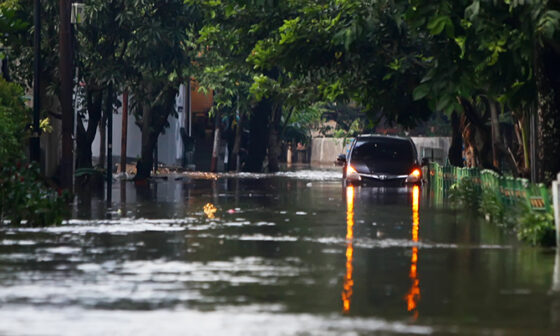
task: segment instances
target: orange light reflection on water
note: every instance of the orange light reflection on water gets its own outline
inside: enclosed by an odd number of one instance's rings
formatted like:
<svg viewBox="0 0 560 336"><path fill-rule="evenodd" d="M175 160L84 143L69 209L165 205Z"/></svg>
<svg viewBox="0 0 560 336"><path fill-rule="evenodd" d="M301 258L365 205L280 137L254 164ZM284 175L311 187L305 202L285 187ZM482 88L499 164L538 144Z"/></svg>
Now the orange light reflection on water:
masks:
<svg viewBox="0 0 560 336"><path fill-rule="evenodd" d="M346 254L346 273L344 279L343 289L342 293L343 313L348 313L350 310L354 282L353 281L353 241L354 213L354 203L355 191L353 186L348 186L346 190L347 214L347 232L346 237L347 241Z"/></svg>
<svg viewBox="0 0 560 336"><path fill-rule="evenodd" d="M407 307L407 311L414 311L414 319L418 319L418 312L417 307L420 300L420 290L419 281L417 273L418 255L418 247L414 246L412 249L411 263L410 267L409 276L411 280L411 287L406 295ZM413 242L418 242L419 226L419 186L414 186L412 193L412 238Z"/></svg>

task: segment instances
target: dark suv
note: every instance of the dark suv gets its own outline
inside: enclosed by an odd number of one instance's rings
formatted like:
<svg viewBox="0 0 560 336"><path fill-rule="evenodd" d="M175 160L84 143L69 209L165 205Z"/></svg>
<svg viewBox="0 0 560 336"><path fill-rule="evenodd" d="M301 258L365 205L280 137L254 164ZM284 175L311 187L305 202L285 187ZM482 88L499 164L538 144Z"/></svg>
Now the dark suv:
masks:
<svg viewBox="0 0 560 336"><path fill-rule="evenodd" d="M346 182L352 184L364 183L369 184L377 184L393 186L402 186L406 184L417 184L421 183L421 172L416 147L411 139L403 137L379 135L360 135L353 140L347 154L341 154L337 160L343 164L343 177Z"/></svg>

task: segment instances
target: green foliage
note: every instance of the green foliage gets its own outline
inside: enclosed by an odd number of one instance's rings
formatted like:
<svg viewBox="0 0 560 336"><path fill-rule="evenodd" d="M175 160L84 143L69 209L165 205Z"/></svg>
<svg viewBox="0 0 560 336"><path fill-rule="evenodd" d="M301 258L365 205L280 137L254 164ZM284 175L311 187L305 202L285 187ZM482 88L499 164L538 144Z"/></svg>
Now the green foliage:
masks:
<svg viewBox="0 0 560 336"><path fill-rule="evenodd" d="M14 33L18 33L24 31L29 27L29 23L24 21L20 16L19 18L18 12L22 7L19 0L3 0L0 4L0 48L3 46L7 46L13 41L13 37ZM0 60L2 57L0 49Z"/></svg>
<svg viewBox="0 0 560 336"><path fill-rule="evenodd" d="M526 204L520 205L523 209L519 219L519 224L517 232L519 238L529 242L534 245L540 245L551 246L555 245L555 233L554 214L552 208L548 211L537 211L533 210Z"/></svg>
<svg viewBox="0 0 560 336"><path fill-rule="evenodd" d="M449 198L452 205L458 208L462 208L469 209L475 211L479 210L482 198L480 193L479 186L476 185L471 178L466 177L461 179L458 183L453 184L450 188L449 193Z"/></svg>
<svg viewBox="0 0 560 336"><path fill-rule="evenodd" d="M315 104L305 108L295 108L285 117L283 119L284 124L286 124L284 131L282 135L282 139L293 144L299 143L306 144L310 142L311 138L311 134L310 130L316 126L316 124L322 120L322 116L325 110L321 104Z"/></svg>
<svg viewBox="0 0 560 336"><path fill-rule="evenodd" d="M335 130L333 136L336 138L347 138L356 136L361 133L363 133L364 127L363 123L360 119L356 119L351 123L349 128L347 130L342 128L337 128L339 129Z"/></svg>
<svg viewBox="0 0 560 336"><path fill-rule="evenodd" d="M15 84L6 82L0 75L0 166L11 164L17 159L21 159L23 148L22 133L26 136L26 125L28 121L26 110L23 99L23 90Z"/></svg>
<svg viewBox="0 0 560 336"><path fill-rule="evenodd" d="M10 77L23 87L32 87L33 73L33 1L13 0L0 1L0 50L3 46L5 52L9 59ZM41 58L43 87L51 94L57 93L58 81L58 73L55 69L58 65L58 2L54 0L42 0L41 5Z"/></svg>
<svg viewBox="0 0 560 336"><path fill-rule="evenodd" d="M482 192L480 206L479 210L480 214L484 216L488 220L492 222L499 223L509 223L511 216L506 219L506 209L504 205L501 201L497 193L492 190L483 190ZM507 213L511 214L511 212L507 212Z"/></svg>
<svg viewBox="0 0 560 336"><path fill-rule="evenodd" d="M534 245L538 245L551 246L555 244L555 235L554 214L552 208L547 211L534 210L524 202L518 201L513 204L504 204L499 195L495 190L480 190L480 186L474 183L471 178L465 177L451 187L449 191L449 199L454 207L463 209L467 209L485 217L485 219L497 224L512 228L516 231L519 239L526 241Z"/></svg>
<svg viewBox="0 0 560 336"><path fill-rule="evenodd" d="M0 77L0 225L7 219L14 225L19 225L24 221L29 225L43 226L57 224L61 222L67 211L66 197L61 197L55 192L45 187L37 167L22 163L24 158L24 146L27 142L28 132L26 128L28 114L22 98L23 90L15 84L8 83Z"/></svg>
<svg viewBox="0 0 560 336"><path fill-rule="evenodd" d="M40 176L38 168L32 165L23 165L19 160L15 165L3 166L0 169L0 221L9 220L11 225L46 226L60 224L63 219L69 215L67 201L68 203L69 197L67 193L59 194L55 191L45 187Z"/></svg>

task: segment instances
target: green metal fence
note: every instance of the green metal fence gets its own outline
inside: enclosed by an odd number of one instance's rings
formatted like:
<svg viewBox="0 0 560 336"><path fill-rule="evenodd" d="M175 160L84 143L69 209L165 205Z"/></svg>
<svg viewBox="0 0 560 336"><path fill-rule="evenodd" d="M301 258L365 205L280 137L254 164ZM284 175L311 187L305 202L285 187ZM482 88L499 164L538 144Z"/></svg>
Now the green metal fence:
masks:
<svg viewBox="0 0 560 336"><path fill-rule="evenodd" d="M534 184L523 178L514 178L510 176L503 176L491 170L481 170L477 168L463 168L447 165L440 165L437 163L431 163L428 167L428 178L431 188L435 195L436 199L444 199L452 186L465 178L469 178L481 190L489 190L495 192L499 197L501 203L507 206L514 206L520 202L524 202L534 210L539 211L550 211L552 204L550 193L544 184Z"/></svg>

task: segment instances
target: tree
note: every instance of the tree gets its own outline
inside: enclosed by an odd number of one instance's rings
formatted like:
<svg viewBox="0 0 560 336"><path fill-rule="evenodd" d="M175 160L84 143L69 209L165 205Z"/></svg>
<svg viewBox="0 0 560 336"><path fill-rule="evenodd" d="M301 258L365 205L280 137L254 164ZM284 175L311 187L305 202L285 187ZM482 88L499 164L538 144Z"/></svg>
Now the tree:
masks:
<svg viewBox="0 0 560 336"><path fill-rule="evenodd" d="M110 107L116 104L116 95L128 87L131 94L131 104L138 125L142 131L142 155L138 165L136 179L144 179L149 177L153 163L153 152L159 135L168 125L168 117L174 114L175 96L179 86L187 76L191 68L189 49L188 33L197 23L197 14L188 6L178 0L163 3L155 1L147 3L137 0L94 1L88 3L86 7L85 23L80 30L80 50L81 78L86 83L85 102L87 109L80 114L80 120L88 118L87 130L82 121L78 125L78 141L80 148L79 164L85 167L91 166L91 144L95 136L97 123L101 120L103 101L108 99ZM110 87L114 88L113 93L109 95Z"/></svg>
<svg viewBox="0 0 560 336"><path fill-rule="evenodd" d="M416 66L421 63L423 46L420 41L411 39L403 22L404 9L393 1L337 1L323 2L319 1L307 2L302 1L296 17L290 20L286 20L280 28L278 38L261 42L255 49L251 59L257 67L264 69L278 63L290 74L291 78L296 78L306 85L313 93L318 101L353 101L366 112L374 123L378 122L383 118L390 123L395 122L407 127L413 127L419 121L425 119L431 114L424 102L416 102L412 99L411 90L416 86L423 71L423 67Z"/></svg>
<svg viewBox="0 0 560 336"><path fill-rule="evenodd" d="M248 117L250 130L248 154L245 170L258 172L262 171L265 158L268 154L268 171L278 171L279 143L283 129L283 119L290 117L293 109L303 105L303 99L297 105L292 105L298 92L293 86L289 87L293 82L281 67L256 67L251 59L259 43L278 37L280 33L278 29L284 22L296 14L296 10L303 2L294 1L260 0L234 1L230 0L218 1L192 0L188 2L198 6L205 15L205 25L198 33L198 45L200 49L196 62L199 67L196 77L202 85L215 90L216 109L240 105L242 114L236 121L243 121L243 114ZM259 83L268 88L266 92L254 84ZM238 136L235 143L239 143L240 131L235 131ZM239 146L234 146L234 152L238 151ZM238 108L230 108L229 111L236 111ZM237 130L241 129L238 123Z"/></svg>
<svg viewBox="0 0 560 336"><path fill-rule="evenodd" d="M476 115L470 115L477 105L482 105L490 116L500 110L495 103L500 103L500 108L514 111L513 117L519 120L519 124L527 124L523 120L530 106L539 105L540 130L539 134L540 152L539 161L542 165L542 176L548 181L560 168L558 138L559 133L557 95L550 79L557 78L557 68L550 59L551 55L558 55L557 41L560 15L557 1L497 2L465 1L430 3L414 1L415 13L410 12L410 22L423 30L427 30L440 47L434 50L434 60L422 83L416 90L418 98L425 96L443 108L454 109L458 96L468 119L475 124ZM507 151L504 145L499 143L499 130L496 126L495 114L492 119L492 145L494 153ZM520 136L525 155L523 166L527 166L526 136ZM480 125L484 121L479 112ZM520 133L527 133L522 126ZM484 104L477 102L482 97Z"/></svg>
<svg viewBox="0 0 560 336"><path fill-rule="evenodd" d="M136 121L142 130L142 155L140 160L137 164L137 172L136 179L144 179L150 176L150 172L153 165L153 152L159 135L168 125L168 117L176 113L174 108L175 98L180 84L190 77L192 63L193 51L190 47L188 32L193 31L199 23L199 16L193 7L186 4L180 0L174 0L163 2L156 1L149 4L136 0L130 3L125 12L121 14L120 20L131 20L133 29L124 62L129 65L127 72L127 82L131 92L133 109L135 113Z"/></svg>
<svg viewBox="0 0 560 336"><path fill-rule="evenodd" d="M541 148L554 155L541 153L543 169L548 177L559 169L556 151L560 150L557 142L560 137L554 132L559 131L556 87L557 69L552 61L558 52L557 42L559 15L557 1L497 2L466 1L370 1L348 0L344 1L309 1L298 9L298 13L279 28L280 36L259 42L251 57L253 64L262 69L272 66L280 66L294 78L303 78L316 84L320 99L330 101L338 99L353 100L367 112L374 123L382 118L411 128L434 111L442 111L449 115L455 112L461 113L472 129L478 133L475 145L480 165L486 168L498 169L498 154L519 162L501 140L498 115L505 110L515 111L514 117L526 115L522 111L538 101L541 132L539 132ZM521 145L526 146L526 141L520 139Z"/></svg>

